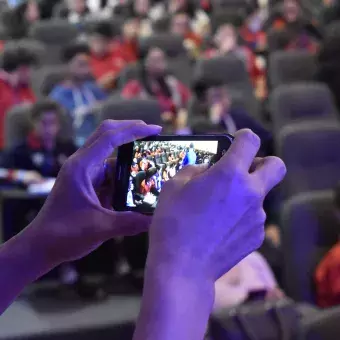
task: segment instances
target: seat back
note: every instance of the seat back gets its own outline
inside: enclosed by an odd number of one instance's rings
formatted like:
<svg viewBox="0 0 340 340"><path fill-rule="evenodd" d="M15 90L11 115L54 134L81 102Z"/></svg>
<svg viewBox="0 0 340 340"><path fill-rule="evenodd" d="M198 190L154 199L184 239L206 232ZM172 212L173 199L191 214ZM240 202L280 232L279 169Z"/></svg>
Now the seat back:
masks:
<svg viewBox="0 0 340 340"><path fill-rule="evenodd" d="M271 54L269 58L269 78L271 86L274 88L282 84L290 84L295 82L306 81L313 81L316 71L316 64L315 57L308 52L304 51L278 51Z"/></svg>
<svg viewBox="0 0 340 340"><path fill-rule="evenodd" d="M173 57L182 56L188 54L183 44L183 38L176 35L172 35L168 33L163 34L155 34L145 38L140 38L139 43L139 50L143 56L150 47L157 47L163 50L168 57Z"/></svg>
<svg viewBox="0 0 340 340"><path fill-rule="evenodd" d="M287 294L296 301L302 301L315 303L315 292L313 280L315 269L318 263L326 253L338 240L338 235L339 225L334 215L333 207L333 190L325 191L309 192L295 196L289 200L283 205L281 217L282 229L282 247L284 254L284 288Z"/></svg>
<svg viewBox="0 0 340 340"><path fill-rule="evenodd" d="M132 119L142 120L149 124L161 124L161 115L162 111L157 100L149 99L134 99L128 100L120 98L114 98L116 99L111 99L103 105L101 112L99 113L99 117L100 121L107 119L122 120L128 120Z"/></svg>
<svg viewBox="0 0 340 340"><path fill-rule="evenodd" d="M315 119L328 119L335 120L339 117L337 111L332 94L326 85L319 83L295 83L297 84L286 85L282 85L276 88L272 93L270 97L270 111L275 133L284 126L295 121Z"/></svg>
<svg viewBox="0 0 340 340"><path fill-rule="evenodd" d="M324 190L334 188L340 179L340 157L337 150L340 150L340 127L337 121L316 121L301 122L287 125L280 131L277 141L277 153L283 160L287 167L287 174L282 184L282 189L285 197L287 198L300 193L315 190Z"/></svg>

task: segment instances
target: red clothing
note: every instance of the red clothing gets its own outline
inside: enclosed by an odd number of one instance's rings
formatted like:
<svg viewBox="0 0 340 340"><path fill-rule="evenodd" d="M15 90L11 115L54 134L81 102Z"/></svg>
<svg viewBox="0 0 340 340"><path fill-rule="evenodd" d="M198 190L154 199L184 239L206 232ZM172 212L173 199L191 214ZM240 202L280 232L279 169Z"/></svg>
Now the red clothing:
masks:
<svg viewBox="0 0 340 340"><path fill-rule="evenodd" d="M264 76L264 70L262 70L257 66L256 61L256 55L249 49L245 47L240 47L239 49L241 57L245 57L245 59L247 70L254 85L259 78ZM205 50L204 56L207 58L212 58L216 57L221 56L220 52L216 49L211 49L206 51Z"/></svg>
<svg viewBox="0 0 340 340"><path fill-rule="evenodd" d="M190 31L185 35L184 40L186 40L192 42L195 46L197 48L201 46L202 42L202 38L197 34L191 31Z"/></svg>
<svg viewBox="0 0 340 340"><path fill-rule="evenodd" d="M315 282L316 286L317 302L319 306L324 308L333 306L340 305L340 242L338 242L326 255L317 267L315 274Z"/></svg>
<svg viewBox="0 0 340 340"><path fill-rule="evenodd" d="M138 59L138 42L135 40L129 40L131 41L125 40L114 40L112 44L112 50L116 52L114 53L119 53L124 60L128 63L132 63L137 61Z"/></svg>
<svg viewBox="0 0 340 340"><path fill-rule="evenodd" d="M3 73L0 77L0 147L2 150L4 146L5 122L6 113L14 106L19 104L28 103L32 103L36 101L36 98L32 90L29 86L23 86L15 88L11 85L9 83L5 78L6 78Z"/></svg>
<svg viewBox="0 0 340 340"><path fill-rule="evenodd" d="M266 33L262 31L254 32L251 31L247 26L243 26L240 30L240 35L242 39L249 48L254 51L257 50L263 50L265 47L267 42Z"/></svg>
<svg viewBox="0 0 340 340"><path fill-rule="evenodd" d="M90 61L92 73L96 80L100 80L100 79L108 74L114 73L113 74L117 75L126 64L124 57L122 54L112 50L110 53L102 57L98 57L94 55L90 55Z"/></svg>
<svg viewBox="0 0 340 340"><path fill-rule="evenodd" d="M168 84L172 91L173 95L169 98L159 91L154 91L159 102L163 112L171 112L175 114L180 109L186 107L191 95L189 89L183 84L174 77L168 77ZM122 91L122 96L127 99L148 97L149 95L138 80L132 80L126 84Z"/></svg>
<svg viewBox="0 0 340 340"><path fill-rule="evenodd" d="M155 188L155 183L153 179L150 179L147 184L146 180L143 180L141 184L141 194L145 196L146 195L151 192L152 189Z"/></svg>

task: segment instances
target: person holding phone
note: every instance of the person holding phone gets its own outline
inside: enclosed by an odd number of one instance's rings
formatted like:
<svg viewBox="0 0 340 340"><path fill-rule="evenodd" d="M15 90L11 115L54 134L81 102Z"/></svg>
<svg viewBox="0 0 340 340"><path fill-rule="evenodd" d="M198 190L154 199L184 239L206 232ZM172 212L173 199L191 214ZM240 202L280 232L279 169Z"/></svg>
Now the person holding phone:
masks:
<svg viewBox="0 0 340 340"><path fill-rule="evenodd" d="M161 197L153 218L128 211L121 212L113 211L111 207L112 189L105 174L111 163L107 161L116 147L150 135L159 134L162 128L137 121L105 121L78 151L64 163L54 187L41 211L28 227L0 247L0 262L2 278L0 282L0 309L2 313L27 285L59 264L81 258L91 252L110 238L123 235L131 235L149 230L150 240L141 310L133 340L156 339L196 340L203 339L214 299L214 282L260 246L264 238L264 227L265 215L262 204L267 193L283 179L286 169L282 161L277 157L255 158L260 146L260 139L251 130L243 130L236 133L234 142L224 156L213 167L199 166L187 166L163 187Z"/></svg>

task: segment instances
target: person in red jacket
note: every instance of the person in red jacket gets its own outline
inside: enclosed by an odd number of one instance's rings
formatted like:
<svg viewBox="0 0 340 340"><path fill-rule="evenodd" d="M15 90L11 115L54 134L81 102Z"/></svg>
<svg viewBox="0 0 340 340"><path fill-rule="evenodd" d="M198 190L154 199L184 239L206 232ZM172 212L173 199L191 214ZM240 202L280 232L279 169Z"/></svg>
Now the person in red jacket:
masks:
<svg viewBox="0 0 340 340"><path fill-rule="evenodd" d="M99 22L91 32L89 41L90 53L90 62L92 73L96 79L98 84L103 88L109 90L114 88L116 79L119 73L130 61L128 56L119 48L117 48L112 44L113 38L112 26L108 23L104 22Z"/></svg>
<svg viewBox="0 0 340 340"><path fill-rule="evenodd" d="M31 52L24 47L19 46L6 47L3 53L2 69L0 71L0 148L2 149L4 145L4 125L6 114L8 111L16 105L35 102L36 98L30 85L31 78L30 73L31 66L36 63L36 58Z"/></svg>

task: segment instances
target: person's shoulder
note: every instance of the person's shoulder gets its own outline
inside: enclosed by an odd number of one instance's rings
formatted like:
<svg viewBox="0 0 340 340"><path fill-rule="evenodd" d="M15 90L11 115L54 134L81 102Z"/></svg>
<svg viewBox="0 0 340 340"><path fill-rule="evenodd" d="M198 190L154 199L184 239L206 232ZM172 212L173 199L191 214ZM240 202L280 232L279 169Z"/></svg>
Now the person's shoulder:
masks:
<svg viewBox="0 0 340 340"><path fill-rule="evenodd" d="M50 94L51 97L56 97L64 95L72 91L71 90L71 89L63 83L58 83L60 84L55 85L51 91Z"/></svg>

